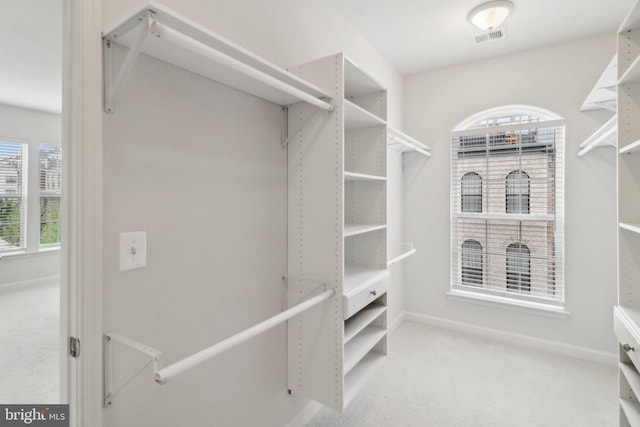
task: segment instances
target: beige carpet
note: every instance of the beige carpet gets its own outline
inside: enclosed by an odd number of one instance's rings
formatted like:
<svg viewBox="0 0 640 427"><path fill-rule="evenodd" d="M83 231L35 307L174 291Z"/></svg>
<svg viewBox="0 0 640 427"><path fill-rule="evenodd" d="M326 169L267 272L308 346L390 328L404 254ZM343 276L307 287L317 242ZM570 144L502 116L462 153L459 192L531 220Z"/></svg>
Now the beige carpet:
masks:
<svg viewBox="0 0 640 427"><path fill-rule="evenodd" d="M343 414L324 407L307 426L390 427L412 426L419 427L479 427L483 426L506 427L568 427L617 426L617 368L520 347L406 321L392 337L390 343L390 356L381 369Z"/></svg>
<svg viewBox="0 0 640 427"><path fill-rule="evenodd" d="M59 325L60 313L59 300L59 284L15 287L0 290L0 404L52 404L59 403L60 338Z"/></svg>

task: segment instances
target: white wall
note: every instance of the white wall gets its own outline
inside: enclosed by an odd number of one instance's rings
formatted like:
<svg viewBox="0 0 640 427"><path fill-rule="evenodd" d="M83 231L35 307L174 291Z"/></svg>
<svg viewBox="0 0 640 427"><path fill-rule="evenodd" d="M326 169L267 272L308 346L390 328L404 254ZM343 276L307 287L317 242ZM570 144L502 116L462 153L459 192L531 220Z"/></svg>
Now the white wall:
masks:
<svg viewBox="0 0 640 427"><path fill-rule="evenodd" d="M407 310L443 324L462 324L585 348L589 351L613 354L616 348L612 330L612 308L616 301L616 249L615 152L613 148L599 148L581 158L577 157L578 145L612 114L607 112L581 113L578 109L615 52L615 37L606 35L408 76L405 80L404 117L406 131L431 145L433 156L428 164L405 163L405 234L411 235L419 251L416 258L407 261L405 272L405 305ZM565 225L566 309L572 314L564 319L498 306L488 306L449 297L449 231L450 131L463 119L482 110L508 104L526 104L546 108L566 118Z"/></svg>
<svg viewBox="0 0 640 427"><path fill-rule="evenodd" d="M118 98L114 115L104 115L104 331L115 330L163 350L166 365L220 340L282 310L284 305L282 276L286 271L287 158L280 146L284 114L281 108L143 56L137 61ZM170 425L239 425L284 426L298 415L310 401L286 393L286 329L281 326L160 387L152 382L149 368L128 385L104 413L105 426ZM166 6L283 67L342 51L389 88L390 123L401 124L402 77L335 13L318 0L264 2L256 0L241 1L163 1ZM138 230L148 232L148 267L123 273L118 271L117 239L120 232ZM118 1L103 2L103 20L105 32L143 6L144 2ZM402 311L402 295L398 281L391 297L390 318L398 318ZM130 353L120 361L125 368L133 357Z"/></svg>
<svg viewBox="0 0 640 427"><path fill-rule="evenodd" d="M37 147L41 144L60 144L61 138L61 118L59 114L45 112L8 105L0 104L0 139L19 140L34 144L35 148L30 154L37 153ZM0 286L25 284L30 283L39 283L43 280L50 280L59 277L60 263L59 251L37 253L38 241L30 241L30 253L3 257L0 261ZM31 205L35 204L35 209L28 205L28 212L29 224L39 224L39 208L38 195L30 199ZM30 179L38 179L38 170L29 170ZM31 233L37 240L40 235Z"/></svg>

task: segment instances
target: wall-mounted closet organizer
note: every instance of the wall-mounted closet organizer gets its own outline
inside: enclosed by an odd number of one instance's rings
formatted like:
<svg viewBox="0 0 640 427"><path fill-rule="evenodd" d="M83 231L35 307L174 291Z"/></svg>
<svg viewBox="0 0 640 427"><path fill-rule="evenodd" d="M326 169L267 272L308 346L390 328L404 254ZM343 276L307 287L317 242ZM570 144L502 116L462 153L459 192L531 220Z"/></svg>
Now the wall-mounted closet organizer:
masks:
<svg viewBox="0 0 640 427"><path fill-rule="evenodd" d="M189 71L277 104L285 106L302 101L329 112L332 108L328 95L317 87L305 81L197 24L158 3L151 1L147 7L103 36L105 73L105 111L110 113L114 111L117 98L123 81L134 64L138 54L143 53ZM111 47L115 43L129 48L127 55L122 64L115 64Z"/></svg>
<svg viewBox="0 0 640 427"><path fill-rule="evenodd" d="M618 32L618 154L617 158L618 188L617 194L619 223L618 232L618 305L614 310L614 330L619 342L619 396L620 410L619 414L621 427L640 427L640 221L640 3L636 2Z"/></svg>
<svg viewBox="0 0 640 427"><path fill-rule="evenodd" d="M387 136L387 142L388 152L402 155L406 153L415 153L421 157L431 157L430 148L412 137L388 125ZM388 266L390 267L416 253L417 249L410 243L395 241L388 242Z"/></svg>
<svg viewBox="0 0 640 427"><path fill-rule="evenodd" d="M331 98L327 93L293 74L264 60L155 2L150 2L149 6L104 35L105 77L105 112L117 114L116 100L127 95L120 90L139 53L143 53L239 90L282 106L302 104L314 111L330 112L334 109ZM163 368L162 352L138 341L114 331L106 333L104 345L105 355L105 406L111 405L116 394L149 365L153 365L153 377L157 384L163 384L171 378L245 341L305 312L312 311L334 296L336 290L324 285L324 291L317 295L320 282L309 278L314 287L308 289L305 298L299 298L289 309L235 335ZM141 369L130 374L121 372L117 362L116 351L123 346L145 354L150 359ZM129 48L122 63L115 60L113 53L114 43ZM315 337L307 336L308 342L315 342ZM326 120L321 114L316 117Z"/></svg>
<svg viewBox="0 0 640 427"><path fill-rule="evenodd" d="M601 109L612 111L617 113L617 94L618 72L618 57L616 54L603 72L582 105L579 111L603 110ZM612 146L617 146L617 132L618 128L617 117L616 113L611 119L579 145L580 150L577 156L582 156L597 147Z"/></svg>
<svg viewBox="0 0 640 427"><path fill-rule="evenodd" d="M387 245L387 154L390 149L430 156L429 148L387 125L387 93L383 87L341 53L287 70L277 67L155 2L151 4L104 36L105 68L105 112L117 115L117 100L127 95L121 88L138 55L143 53L250 94L288 108L288 136L281 144L288 149L288 303L291 308L225 340L163 368L161 352L115 331L105 334L105 405L110 405L119 390L141 371L126 375L119 369L115 353L121 345L145 354L153 366L154 379L159 384L284 321L288 321L288 390L342 411L384 359L387 352L387 291L389 287L389 267L417 251L409 244ZM129 48L123 60L117 62L113 53L114 43ZM319 283L324 285L324 291L317 296Z"/></svg>
<svg viewBox="0 0 640 427"><path fill-rule="evenodd" d="M288 324L288 386L290 390L342 411L387 356L387 290L389 286L389 273L387 269L387 98L386 89L340 53L316 61L290 68L291 72L321 88L333 98L336 108L331 114L310 118L315 112L306 104L295 104L289 108L289 135L295 135L288 143L289 171L288 175L289 213L288 253L289 303L293 304L306 296L310 289L305 277L318 277L338 293L327 306L291 320Z"/></svg>

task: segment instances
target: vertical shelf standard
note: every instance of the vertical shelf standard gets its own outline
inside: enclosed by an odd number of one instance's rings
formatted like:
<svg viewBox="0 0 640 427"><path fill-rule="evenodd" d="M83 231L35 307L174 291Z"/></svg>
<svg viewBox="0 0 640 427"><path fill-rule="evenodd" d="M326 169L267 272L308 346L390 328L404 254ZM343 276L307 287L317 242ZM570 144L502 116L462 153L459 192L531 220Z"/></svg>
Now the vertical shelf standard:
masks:
<svg viewBox="0 0 640 427"><path fill-rule="evenodd" d="M289 257L289 303L294 304L310 293L319 281L337 292L330 304L308 312L288 322L288 387L292 393L298 393L342 412L387 355L387 290L389 286L387 264L387 124L387 91L341 53L289 69L290 72L318 87L329 95L335 104L331 112L314 115L314 109L302 102L289 107L289 181L289 235L288 239Z"/></svg>
<svg viewBox="0 0 640 427"><path fill-rule="evenodd" d="M614 331L619 343L619 415L620 426L640 427L640 323L640 149L640 59L640 5L637 1L618 31L618 87L618 149L617 163L618 185L618 223L618 305L614 310Z"/></svg>

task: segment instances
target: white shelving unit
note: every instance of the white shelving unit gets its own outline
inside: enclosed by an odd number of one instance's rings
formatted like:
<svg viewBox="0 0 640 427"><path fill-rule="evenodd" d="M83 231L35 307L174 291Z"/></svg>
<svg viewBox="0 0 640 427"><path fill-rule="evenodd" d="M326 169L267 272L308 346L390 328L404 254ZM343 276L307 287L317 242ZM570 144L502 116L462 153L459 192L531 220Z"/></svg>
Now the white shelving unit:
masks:
<svg viewBox="0 0 640 427"><path fill-rule="evenodd" d="M142 53L274 103L284 106L303 101L323 110L329 110L331 106L328 95L317 87L296 76L186 18L157 2L150 1L147 7L104 35L105 65L105 111L110 113L114 111L116 103L122 84L138 55ZM128 48L128 53L120 65L114 58L113 47L114 43Z"/></svg>
<svg viewBox="0 0 640 427"><path fill-rule="evenodd" d="M640 321L640 5L637 1L619 30L618 37L618 142L619 152L617 161L618 181L618 212L619 218L618 247L618 305L614 311L614 330L620 344L619 351L619 374L620 426L640 426Z"/></svg>
<svg viewBox="0 0 640 427"><path fill-rule="evenodd" d="M387 97L385 89L341 53L289 69L293 73L317 86L333 100L334 109L320 118L314 117L313 107L300 102L289 107L289 135L295 135L288 140L289 175L289 305L294 304L314 291L320 282L337 292L330 304L308 312L290 321L288 327L288 387L292 393L297 393L342 411L387 355L387 290L389 286L387 264Z"/></svg>

